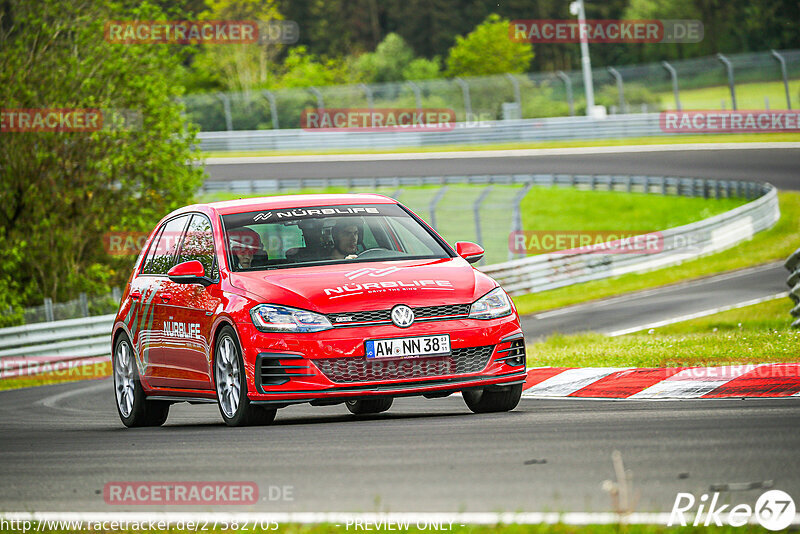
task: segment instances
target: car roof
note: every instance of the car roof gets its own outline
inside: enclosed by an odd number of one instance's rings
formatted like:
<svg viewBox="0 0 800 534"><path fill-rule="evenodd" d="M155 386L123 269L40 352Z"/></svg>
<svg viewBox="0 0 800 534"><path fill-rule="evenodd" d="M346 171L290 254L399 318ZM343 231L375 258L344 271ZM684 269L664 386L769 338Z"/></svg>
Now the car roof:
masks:
<svg viewBox="0 0 800 534"><path fill-rule="evenodd" d="M216 202L205 204L210 208L222 215L272 209L303 208L308 207L359 204L396 204L395 200L380 194L298 194L294 195L287 195L251 198Z"/></svg>

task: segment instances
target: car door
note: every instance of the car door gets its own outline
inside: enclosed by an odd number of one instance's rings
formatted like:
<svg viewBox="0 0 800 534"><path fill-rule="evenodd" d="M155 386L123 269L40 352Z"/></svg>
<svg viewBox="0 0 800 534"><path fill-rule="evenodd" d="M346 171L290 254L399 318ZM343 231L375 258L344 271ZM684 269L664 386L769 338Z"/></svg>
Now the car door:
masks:
<svg viewBox="0 0 800 534"><path fill-rule="evenodd" d="M158 306L162 306L164 319L163 357L169 364L172 381L171 387L182 389L193 389L212 390L212 326L215 311L222 301L218 283L205 286L199 283L175 283L167 278L164 282ZM192 214L188 228L182 239L176 264L196 260L203 264L206 276L214 280L218 278L212 227L209 219L204 214Z"/></svg>
<svg viewBox="0 0 800 534"><path fill-rule="evenodd" d="M169 358L169 354L165 350L168 337L165 328L166 319L172 311L164 306L171 300L170 288L166 274L175 263L180 242L190 217L185 213L166 222L152 254L148 253L147 261L142 266L141 276L148 280L147 291L143 295L141 331L142 341L142 358L145 368L143 376L149 385L155 387L173 387L176 377L181 376Z"/></svg>

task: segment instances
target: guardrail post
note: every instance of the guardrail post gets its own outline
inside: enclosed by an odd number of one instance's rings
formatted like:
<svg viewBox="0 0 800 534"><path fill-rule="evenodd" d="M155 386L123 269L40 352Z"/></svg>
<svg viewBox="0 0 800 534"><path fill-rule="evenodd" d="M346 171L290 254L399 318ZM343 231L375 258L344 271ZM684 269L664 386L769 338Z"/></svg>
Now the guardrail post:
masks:
<svg viewBox="0 0 800 534"><path fill-rule="evenodd" d="M448 185L442 185L434 196L429 204L429 208L431 220L431 227L435 230L437 229L436 218L435 210L437 205L441 200L447 190Z"/></svg>
<svg viewBox="0 0 800 534"><path fill-rule="evenodd" d="M487 197L493 188L493 186L489 185L484 188L476 200L473 205L473 214L475 222L476 238L477 243L482 246L483 240L480 218L480 207ZM484 260L483 257L477 264L483 264Z"/></svg>
<svg viewBox="0 0 800 534"><path fill-rule="evenodd" d="M618 91L620 113L622 114L626 113L626 108L624 96L624 86L622 77L620 73L613 67L608 66L607 69L610 74L615 78Z"/></svg>
<svg viewBox="0 0 800 534"><path fill-rule="evenodd" d="M218 98L222 101L224 117L225 117L226 129L228 131L233 131L232 117L230 103L230 99L226 93L222 92L217 94Z"/></svg>
<svg viewBox="0 0 800 534"><path fill-rule="evenodd" d="M367 85L361 82L360 86L364 92L367 99L368 107L371 113L374 109L373 94L372 89Z"/></svg>
<svg viewBox="0 0 800 534"><path fill-rule="evenodd" d="M728 77L729 85L732 101L732 108L734 111L737 110L737 105L735 91L734 75L734 71L732 63L722 54L718 53L716 57L719 61L723 63L726 68Z"/></svg>
<svg viewBox="0 0 800 534"><path fill-rule="evenodd" d="M513 200L514 204L512 218L512 232L521 232L523 227L522 225L521 212L521 202L533 186L533 182L527 182L515 196ZM510 247L509 246L508 259L513 260L515 256ZM518 256L525 257L523 253Z"/></svg>
<svg viewBox="0 0 800 534"><path fill-rule="evenodd" d="M560 70L555 73L565 84L566 95L569 107L569 113L571 117L575 115L573 94L572 89L572 84L571 80L567 74Z"/></svg>
<svg viewBox="0 0 800 534"><path fill-rule="evenodd" d="M671 64L666 61L662 61L661 63L663 67L667 70L669 74L671 79L672 85L676 108L677 111L681 111L681 106L679 96L679 92L677 72Z"/></svg>
<svg viewBox="0 0 800 534"><path fill-rule="evenodd" d="M279 129L279 120L277 111L276 100L274 94L270 91L266 90L262 90L261 93L268 100L270 104L270 111L272 122L273 129L275 130Z"/></svg>
<svg viewBox="0 0 800 534"><path fill-rule="evenodd" d="M396 190L392 192L389 196L394 199L397 200L399 200L399 198L402 192L402 188L397 188Z"/></svg>
<svg viewBox="0 0 800 534"><path fill-rule="evenodd" d="M312 86L306 89L313 94L316 97L317 101L317 106L319 110L323 110L324 108L324 101L323 97L321 93L317 88Z"/></svg>
<svg viewBox="0 0 800 534"><path fill-rule="evenodd" d="M778 61L780 65L785 92L787 105L787 109L792 110L791 103L790 92L789 88L788 79L785 60L783 56L774 49L770 51L772 56Z"/></svg>
<svg viewBox="0 0 800 534"><path fill-rule="evenodd" d="M50 298L44 298L44 304L45 320L48 322L54 322L54 313L52 299Z"/></svg>
<svg viewBox="0 0 800 534"><path fill-rule="evenodd" d="M419 86L415 83L411 81L404 82L411 88L415 95L416 106L418 111L422 111L422 107L421 92Z"/></svg>
<svg viewBox="0 0 800 534"><path fill-rule="evenodd" d="M521 96L519 84L518 80L510 73L505 73L505 77L511 82L514 90L515 100L518 107L520 111L520 118L522 117Z"/></svg>
<svg viewBox="0 0 800 534"><path fill-rule="evenodd" d="M460 77L456 77L453 81L461 87L463 96L465 111L465 120L469 121L473 119L469 86L467 82Z"/></svg>

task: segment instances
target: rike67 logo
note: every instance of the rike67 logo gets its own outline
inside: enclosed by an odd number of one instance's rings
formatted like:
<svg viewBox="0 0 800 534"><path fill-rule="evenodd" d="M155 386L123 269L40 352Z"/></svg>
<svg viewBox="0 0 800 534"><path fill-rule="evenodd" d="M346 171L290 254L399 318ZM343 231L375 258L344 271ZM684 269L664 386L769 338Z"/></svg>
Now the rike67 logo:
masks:
<svg viewBox="0 0 800 534"><path fill-rule="evenodd" d="M735 527L743 526L748 523L759 523L763 528L773 531L785 530L795 520L796 510L795 504L791 496L780 490L768 490L760 496L753 507L747 504L740 504L733 506L729 504L719 505L720 493L702 494L698 500L692 493L678 493L671 512L667 526L673 526L677 525L686 526L690 524L694 526L720 526L729 525ZM689 522L693 513L694 520Z"/></svg>

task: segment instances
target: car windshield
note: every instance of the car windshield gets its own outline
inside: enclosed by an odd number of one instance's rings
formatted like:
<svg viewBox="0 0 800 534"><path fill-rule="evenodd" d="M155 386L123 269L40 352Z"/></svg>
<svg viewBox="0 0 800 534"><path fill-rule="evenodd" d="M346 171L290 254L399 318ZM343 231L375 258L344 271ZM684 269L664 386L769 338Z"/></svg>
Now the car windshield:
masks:
<svg viewBox="0 0 800 534"><path fill-rule="evenodd" d="M234 271L247 271L350 262L445 258L452 255L434 235L399 205L389 204L363 205L318 206L300 208L264 210L221 216L225 230L229 264Z"/></svg>

